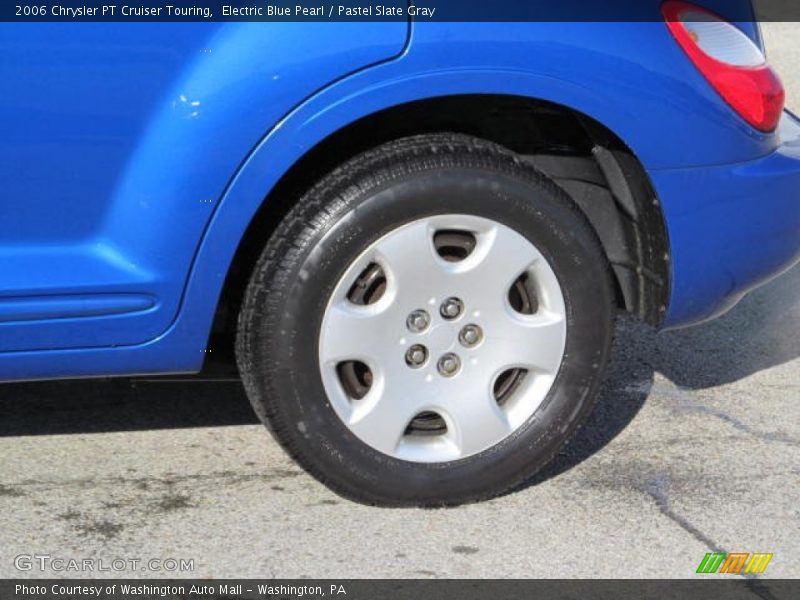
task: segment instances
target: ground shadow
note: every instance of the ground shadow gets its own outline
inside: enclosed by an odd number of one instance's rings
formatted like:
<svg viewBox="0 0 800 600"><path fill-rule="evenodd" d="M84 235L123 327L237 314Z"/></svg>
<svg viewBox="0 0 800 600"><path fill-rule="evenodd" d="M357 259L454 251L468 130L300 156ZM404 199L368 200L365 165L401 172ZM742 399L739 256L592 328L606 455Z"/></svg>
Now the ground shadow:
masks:
<svg viewBox="0 0 800 600"><path fill-rule="evenodd" d="M648 397L656 370L679 386L694 389L712 387L736 381L756 372L790 361L800 356L800 267L795 269L747 297L732 312L717 320L691 329L660 333L631 319L620 319L610 372L594 411L585 425L551 464L527 485L543 481L566 471L594 454L615 438L634 418ZM0 385L0 436L40 435L164 429L252 424L257 422L231 363L212 363L200 376L177 378L148 378L69 381Z"/></svg>
<svg viewBox="0 0 800 600"><path fill-rule="evenodd" d="M703 389L735 382L762 370L786 363L800 357L800 266L796 268L749 295L731 311L718 319L687 329L659 333L636 320L625 318L619 319L610 371L594 411L582 428L556 458L525 485L535 485L570 469L599 451L623 431L641 409L650 393L656 371L681 388Z"/></svg>
<svg viewBox="0 0 800 600"><path fill-rule="evenodd" d="M167 429L252 424L259 422L249 404L235 369L231 363L212 363L201 375L176 377L153 377L20 383L0 385L0 437Z"/></svg>

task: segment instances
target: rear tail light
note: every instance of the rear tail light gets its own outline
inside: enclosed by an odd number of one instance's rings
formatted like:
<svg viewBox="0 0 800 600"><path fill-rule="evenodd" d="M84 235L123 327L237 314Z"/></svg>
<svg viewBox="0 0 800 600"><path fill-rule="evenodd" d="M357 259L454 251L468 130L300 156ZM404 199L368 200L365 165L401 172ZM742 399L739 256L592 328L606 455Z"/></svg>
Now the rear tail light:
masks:
<svg viewBox="0 0 800 600"><path fill-rule="evenodd" d="M771 132L776 128L782 114L785 98L784 88L777 74L771 69L759 47L737 27L708 10L683 1L669 0L663 4L662 11L669 30L694 64L720 95L743 119L760 131Z"/></svg>

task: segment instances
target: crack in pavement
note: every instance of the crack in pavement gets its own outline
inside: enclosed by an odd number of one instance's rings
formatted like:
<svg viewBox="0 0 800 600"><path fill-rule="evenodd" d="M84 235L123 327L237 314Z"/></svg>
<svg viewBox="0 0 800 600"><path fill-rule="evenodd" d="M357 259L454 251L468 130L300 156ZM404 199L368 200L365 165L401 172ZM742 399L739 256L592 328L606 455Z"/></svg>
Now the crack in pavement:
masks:
<svg viewBox="0 0 800 600"><path fill-rule="evenodd" d="M676 512L672 509L667 489L669 482L668 476L662 473L650 478L646 479L640 489L652 498L660 512L714 552L728 552L695 526L686 518Z"/></svg>
<svg viewBox="0 0 800 600"><path fill-rule="evenodd" d="M651 497L662 515L668 518L713 552L728 554L728 551L697 527L686 517L678 513L672 508L668 491L669 479L666 474L660 473L645 480L644 484L639 489ZM778 600L765 583L755 574L736 573L745 580L744 586L752 593L763 600Z"/></svg>

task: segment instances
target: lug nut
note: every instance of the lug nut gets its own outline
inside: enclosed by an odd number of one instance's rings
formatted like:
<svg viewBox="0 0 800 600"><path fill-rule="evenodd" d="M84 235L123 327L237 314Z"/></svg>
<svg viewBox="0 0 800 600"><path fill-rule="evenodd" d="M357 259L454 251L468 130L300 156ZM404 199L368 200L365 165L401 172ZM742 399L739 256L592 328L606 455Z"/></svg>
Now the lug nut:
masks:
<svg viewBox="0 0 800 600"><path fill-rule="evenodd" d="M459 342L465 347L470 348L476 346L481 342L483 335L481 328L478 325L470 324L462 328L459 334Z"/></svg>
<svg viewBox="0 0 800 600"><path fill-rule="evenodd" d="M426 363L428 356L428 352L426 347L422 345L413 345L406 351L405 359L408 366L412 368L420 368Z"/></svg>
<svg viewBox="0 0 800 600"><path fill-rule="evenodd" d="M461 363L459 358L456 354L448 353L442 356L437 363L437 367L440 374L445 377L452 377L459 371Z"/></svg>
<svg viewBox="0 0 800 600"><path fill-rule="evenodd" d="M413 333L420 333L426 330L430 323L430 315L424 310L416 310L411 313L407 319L407 328Z"/></svg>
<svg viewBox="0 0 800 600"><path fill-rule="evenodd" d="M440 313L446 320L453 320L459 317L463 311L464 305L460 299L455 297L450 297L443 302L440 308Z"/></svg>

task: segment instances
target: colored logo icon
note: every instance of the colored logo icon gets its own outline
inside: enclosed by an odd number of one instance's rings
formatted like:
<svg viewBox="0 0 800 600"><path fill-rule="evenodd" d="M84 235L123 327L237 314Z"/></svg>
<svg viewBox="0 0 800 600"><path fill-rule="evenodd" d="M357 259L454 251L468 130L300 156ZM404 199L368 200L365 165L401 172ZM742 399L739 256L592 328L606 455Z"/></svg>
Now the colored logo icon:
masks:
<svg viewBox="0 0 800 600"><path fill-rule="evenodd" d="M738 574L742 573L747 574L759 574L764 572L767 566L773 557L773 553L730 553L719 552L715 553L707 553L702 560L695 572L702 574Z"/></svg>

